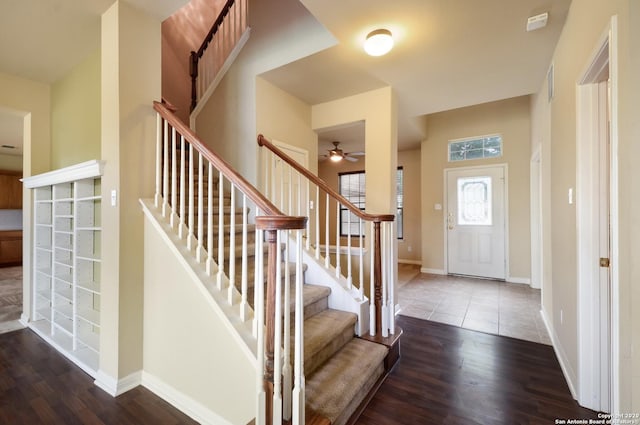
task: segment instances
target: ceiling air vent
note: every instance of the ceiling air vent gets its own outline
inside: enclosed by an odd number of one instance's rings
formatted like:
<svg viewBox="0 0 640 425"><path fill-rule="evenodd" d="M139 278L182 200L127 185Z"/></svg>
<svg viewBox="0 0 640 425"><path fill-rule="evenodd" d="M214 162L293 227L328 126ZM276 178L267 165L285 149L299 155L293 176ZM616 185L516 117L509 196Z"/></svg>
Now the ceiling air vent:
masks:
<svg viewBox="0 0 640 425"><path fill-rule="evenodd" d="M548 12L546 12L541 14L534 16L529 17L527 21L526 31L528 32L536 30L545 27L547 23L548 19Z"/></svg>

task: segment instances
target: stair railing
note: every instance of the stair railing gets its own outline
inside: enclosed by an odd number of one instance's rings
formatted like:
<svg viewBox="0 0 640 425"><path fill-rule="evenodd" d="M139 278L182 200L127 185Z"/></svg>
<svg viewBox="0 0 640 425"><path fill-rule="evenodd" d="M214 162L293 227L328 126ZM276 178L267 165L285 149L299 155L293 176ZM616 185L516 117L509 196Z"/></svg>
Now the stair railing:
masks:
<svg viewBox="0 0 640 425"><path fill-rule="evenodd" d="M154 102L157 118L156 172L155 207L184 247L203 268L204 283L236 312L240 321L251 324L254 340L257 344L257 401L256 424L280 424L285 420L295 424L304 424L305 396L304 359L302 235L307 221L307 217L285 215L261 193L227 163L205 146L198 136L174 115L169 106L159 102ZM254 285L253 308L249 304L249 280L252 272ZM295 265L293 294L290 285L289 262ZM294 325L290 323L290 301L293 296L295 300ZM294 330L293 365L289 354L291 350L290 333ZM289 243L290 239L298 241L296 249Z"/></svg>
<svg viewBox="0 0 640 425"><path fill-rule="evenodd" d="M383 338L395 333L394 287L395 279L394 266L395 216L391 214L370 214L363 211L337 192L326 183L289 156L263 136L258 135L258 145L266 148L267 164L280 164L275 171L270 165L265 166L265 195L287 214L305 215L310 218L304 231L305 249L318 260L323 261L325 268L346 282L348 289L354 288L359 292L361 299L366 299L366 285L364 271L367 266L365 262L365 249L369 248L369 332L372 337L379 331ZM330 217L335 213L335 250L330 244ZM348 230L345 236L341 236L340 225L341 213L346 221ZM364 236L366 226L370 226L371 241L366 242ZM343 259L341 241L346 238L346 252ZM324 211L321 210L321 202L324 202ZM336 251L332 259L332 251ZM354 261L354 247L356 260Z"/></svg>
<svg viewBox="0 0 640 425"><path fill-rule="evenodd" d="M223 64L242 36L247 26L248 0L228 0L225 4L210 30L197 51L192 51L190 55L190 72L192 88L191 95L191 110L192 112L206 91L215 79Z"/></svg>

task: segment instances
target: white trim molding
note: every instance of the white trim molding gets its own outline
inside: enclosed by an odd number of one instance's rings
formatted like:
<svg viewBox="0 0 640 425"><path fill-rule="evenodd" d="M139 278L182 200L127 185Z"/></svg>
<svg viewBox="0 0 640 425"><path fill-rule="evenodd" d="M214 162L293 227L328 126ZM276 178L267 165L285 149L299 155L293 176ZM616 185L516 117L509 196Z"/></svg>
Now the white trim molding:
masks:
<svg viewBox="0 0 640 425"><path fill-rule="evenodd" d="M208 408L192 398L179 391L175 388L150 373L142 371L142 385L164 400L196 421L204 425L232 425L232 424Z"/></svg>
<svg viewBox="0 0 640 425"><path fill-rule="evenodd" d="M422 267L420 270L421 273L433 274L438 275L445 275L447 274L444 269L438 269Z"/></svg>
<svg viewBox="0 0 640 425"><path fill-rule="evenodd" d="M511 283L518 284L531 285L531 280L530 278L509 276L506 280L506 282Z"/></svg>
<svg viewBox="0 0 640 425"><path fill-rule="evenodd" d="M423 263L419 260L400 259L398 259L398 263L400 264L419 265L421 266L422 264Z"/></svg>
<svg viewBox="0 0 640 425"><path fill-rule="evenodd" d="M113 397L116 397L142 384L142 371L135 372L119 380L109 375L105 372L101 370L96 373L94 384Z"/></svg>
<svg viewBox="0 0 640 425"><path fill-rule="evenodd" d="M77 164L56 170L28 177L22 179L25 187L30 189L38 187L52 185L60 183L67 182L89 178L94 178L102 175L105 162L101 160L92 160Z"/></svg>
<svg viewBox="0 0 640 425"><path fill-rule="evenodd" d="M576 384L577 381L575 373L571 367L571 364L559 341L558 336L550 325L550 321L544 309L540 309L540 314L548 334L552 342L552 345L564 376L566 380L572 396L575 399L577 399Z"/></svg>

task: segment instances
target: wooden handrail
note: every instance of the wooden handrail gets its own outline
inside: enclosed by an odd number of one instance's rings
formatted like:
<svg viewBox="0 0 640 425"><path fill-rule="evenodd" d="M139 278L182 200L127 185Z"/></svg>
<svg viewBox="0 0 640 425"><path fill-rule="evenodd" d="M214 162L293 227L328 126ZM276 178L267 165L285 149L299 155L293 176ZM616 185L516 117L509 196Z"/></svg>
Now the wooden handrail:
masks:
<svg viewBox="0 0 640 425"><path fill-rule="evenodd" d="M220 13L214 22L211 28L205 37L202 43L197 51L191 51L190 56L190 73L192 85L192 100L190 108L193 112L198 101L196 88L198 75L198 63L204 52L213 39L214 35L215 35L234 4L236 0L227 0Z"/></svg>
<svg viewBox="0 0 640 425"><path fill-rule="evenodd" d="M345 206L358 217L365 221L374 222L394 221L396 217L392 214L371 214L363 211L354 205L347 199L332 188L325 182L312 173L274 145L261 134L258 137L258 145L265 147L270 150L282 159L293 168L323 190L333 198Z"/></svg>
<svg viewBox="0 0 640 425"><path fill-rule="evenodd" d="M306 221L306 217L296 217L292 218L284 214L259 191L242 176L235 171L229 164L206 147L196 134L173 114L169 110L163 103L154 101L154 109L206 159L217 169L222 172L224 176L244 193L265 214L269 216L275 216L282 221L283 225L282 229L304 228ZM292 227L293 220L298 227Z"/></svg>

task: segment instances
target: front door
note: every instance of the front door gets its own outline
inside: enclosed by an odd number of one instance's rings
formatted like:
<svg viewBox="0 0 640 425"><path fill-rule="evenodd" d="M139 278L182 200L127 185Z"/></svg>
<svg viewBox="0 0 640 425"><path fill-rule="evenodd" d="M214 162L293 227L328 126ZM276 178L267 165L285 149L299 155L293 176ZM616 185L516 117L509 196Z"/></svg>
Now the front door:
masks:
<svg viewBox="0 0 640 425"><path fill-rule="evenodd" d="M447 192L446 226L447 244L447 273L497 279L506 279L505 242L505 166L495 166L452 169L446 170Z"/></svg>

